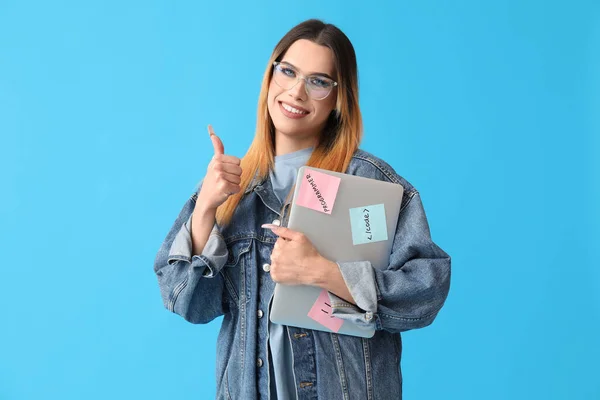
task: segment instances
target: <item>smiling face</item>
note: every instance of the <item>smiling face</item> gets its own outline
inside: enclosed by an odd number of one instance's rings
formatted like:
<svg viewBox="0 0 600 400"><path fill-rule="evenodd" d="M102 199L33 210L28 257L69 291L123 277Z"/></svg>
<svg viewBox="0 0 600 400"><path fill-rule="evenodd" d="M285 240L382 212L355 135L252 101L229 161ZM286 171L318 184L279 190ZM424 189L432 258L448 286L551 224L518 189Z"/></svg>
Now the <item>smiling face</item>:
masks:
<svg viewBox="0 0 600 400"><path fill-rule="evenodd" d="M289 140L314 144L325 126L330 113L334 110L337 99L337 90L335 86L326 98L321 100L315 100L308 95L305 87L306 83L302 78L293 88L287 90L279 86L273 76L269 86L267 105L269 113L275 127L276 141ZM281 60L281 65L285 67L288 75L292 74L292 70L303 76L313 76L318 75L336 80L336 75L333 52L327 47L319 45L305 39L300 39L293 43L285 53ZM321 80L316 79L315 83L320 84Z"/></svg>

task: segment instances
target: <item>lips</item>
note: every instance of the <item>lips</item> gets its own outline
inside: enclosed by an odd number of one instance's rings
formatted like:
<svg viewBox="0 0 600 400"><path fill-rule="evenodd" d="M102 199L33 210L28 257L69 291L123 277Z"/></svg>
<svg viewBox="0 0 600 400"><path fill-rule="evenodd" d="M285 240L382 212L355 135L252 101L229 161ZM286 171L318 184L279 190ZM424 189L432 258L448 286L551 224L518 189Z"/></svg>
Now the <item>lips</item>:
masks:
<svg viewBox="0 0 600 400"><path fill-rule="evenodd" d="M280 101L278 102L279 106L282 113L287 117L293 119L299 119L304 117L308 115L309 111L301 107Z"/></svg>

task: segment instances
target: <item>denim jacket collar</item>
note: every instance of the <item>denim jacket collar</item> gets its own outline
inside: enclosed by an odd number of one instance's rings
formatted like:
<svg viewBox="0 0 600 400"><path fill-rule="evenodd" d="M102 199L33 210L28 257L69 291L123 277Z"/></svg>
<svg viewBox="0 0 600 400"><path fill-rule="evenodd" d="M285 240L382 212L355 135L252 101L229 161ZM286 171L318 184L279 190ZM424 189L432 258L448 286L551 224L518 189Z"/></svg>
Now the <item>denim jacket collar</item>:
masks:
<svg viewBox="0 0 600 400"><path fill-rule="evenodd" d="M266 177L261 179L257 173L244 193L247 194L253 191L256 193L266 207L277 214L281 219L282 215L282 210L284 206L274 193L271 180L268 173ZM288 199L285 204L284 216L284 220L281 221L283 227L287 225L288 211L291 203L291 199Z"/></svg>

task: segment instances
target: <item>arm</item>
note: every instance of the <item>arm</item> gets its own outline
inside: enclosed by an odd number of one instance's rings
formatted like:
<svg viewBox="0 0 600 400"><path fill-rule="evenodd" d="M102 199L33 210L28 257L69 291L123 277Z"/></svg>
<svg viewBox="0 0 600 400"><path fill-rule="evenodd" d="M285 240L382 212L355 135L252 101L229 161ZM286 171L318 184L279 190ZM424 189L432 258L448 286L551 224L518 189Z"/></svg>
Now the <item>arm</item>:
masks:
<svg viewBox="0 0 600 400"><path fill-rule="evenodd" d="M191 219L191 227L190 227L192 243L193 254L201 254L208 240L214 226L215 222L216 209L211 209L201 206L200 203L196 203Z"/></svg>
<svg viewBox="0 0 600 400"><path fill-rule="evenodd" d="M192 252L191 217L196 207L196 193L186 203L177 218L157 254L154 264L154 270L157 276L163 302L166 308L193 323L206 323L228 311L227 299L222 276L219 272L227 260L228 254L227 247L216 226L209 225L209 233L200 253ZM197 231L205 230L204 226Z"/></svg>
<svg viewBox="0 0 600 400"><path fill-rule="evenodd" d="M389 266L384 270L374 269L368 261L337 263L337 272L330 260L323 263L328 272L316 283L329 291L333 309L332 315L362 324L375 324L376 329L398 332L424 327L432 323L447 298L450 284L451 258L431 240L430 232L424 209L418 192L413 192L408 203L400 214L394 240ZM346 288L341 287L340 274Z"/></svg>
<svg viewBox="0 0 600 400"><path fill-rule="evenodd" d="M164 305L171 311L180 315L190 322L197 323L206 323L227 311L227 298L222 275L220 271L228 259L228 249L214 221L217 208L226 201L229 196L240 191L241 174L240 159L236 157L225 155L223 144L209 125L208 129L215 153L208 166L206 175L195 193L186 203L162 245L155 259L154 270L157 275Z"/></svg>

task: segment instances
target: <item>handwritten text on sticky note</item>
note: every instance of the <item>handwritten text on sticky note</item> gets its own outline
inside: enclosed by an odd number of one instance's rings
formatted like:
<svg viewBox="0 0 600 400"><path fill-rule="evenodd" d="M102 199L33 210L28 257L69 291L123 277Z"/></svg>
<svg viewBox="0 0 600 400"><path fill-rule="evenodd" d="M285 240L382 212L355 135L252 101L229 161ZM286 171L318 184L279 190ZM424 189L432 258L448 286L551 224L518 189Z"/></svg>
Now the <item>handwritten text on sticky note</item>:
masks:
<svg viewBox="0 0 600 400"><path fill-rule="evenodd" d="M296 202L298 205L328 214L331 214L340 184L340 178L335 176L330 175L309 169L305 169L304 174L301 178L299 193Z"/></svg>
<svg viewBox="0 0 600 400"><path fill-rule="evenodd" d="M384 204L378 204L362 207L354 208L350 209L350 216L353 244L356 245L388 240L386 217Z"/></svg>
<svg viewBox="0 0 600 400"><path fill-rule="evenodd" d="M317 322L331 330L337 333L341 327L344 321L338 317L332 316L332 308L330 304L329 296L327 290L322 290L317 300L309 311L308 316Z"/></svg>

